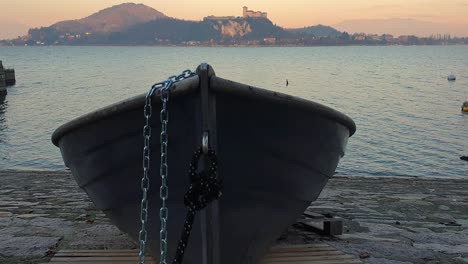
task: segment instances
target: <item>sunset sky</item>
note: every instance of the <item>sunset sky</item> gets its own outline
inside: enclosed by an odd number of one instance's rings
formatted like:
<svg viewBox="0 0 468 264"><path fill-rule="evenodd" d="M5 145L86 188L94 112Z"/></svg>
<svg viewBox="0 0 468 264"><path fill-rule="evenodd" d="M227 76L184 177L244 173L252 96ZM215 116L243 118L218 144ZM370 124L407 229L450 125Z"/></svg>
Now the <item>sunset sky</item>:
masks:
<svg viewBox="0 0 468 264"><path fill-rule="evenodd" d="M424 36L433 33L447 33L460 36L468 36L468 0L323 0L234 0L230 1L208 0L187 1L183 0L139 0L134 3L142 3L158 10L171 17L190 20L201 20L204 16L213 15L231 15L238 16L242 15L242 6L247 6L251 9L267 12L270 19L279 26L290 28L322 24L334 26L341 30L352 32L404 34L413 34ZM15 34L23 35L16 31L21 31L28 27L48 26L58 21L82 18L107 7L130 1L113 0L0 0L3 12L0 18L0 37L11 31Z"/></svg>

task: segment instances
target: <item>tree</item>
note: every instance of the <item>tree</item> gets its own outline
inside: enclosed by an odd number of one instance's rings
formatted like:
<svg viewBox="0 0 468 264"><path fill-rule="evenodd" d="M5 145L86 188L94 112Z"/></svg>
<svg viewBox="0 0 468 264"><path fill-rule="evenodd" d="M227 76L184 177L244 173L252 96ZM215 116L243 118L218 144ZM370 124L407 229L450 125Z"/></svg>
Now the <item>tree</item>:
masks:
<svg viewBox="0 0 468 264"><path fill-rule="evenodd" d="M345 31L346 32L343 32L339 38L341 40L345 43L348 43L350 40L351 39L349 34Z"/></svg>

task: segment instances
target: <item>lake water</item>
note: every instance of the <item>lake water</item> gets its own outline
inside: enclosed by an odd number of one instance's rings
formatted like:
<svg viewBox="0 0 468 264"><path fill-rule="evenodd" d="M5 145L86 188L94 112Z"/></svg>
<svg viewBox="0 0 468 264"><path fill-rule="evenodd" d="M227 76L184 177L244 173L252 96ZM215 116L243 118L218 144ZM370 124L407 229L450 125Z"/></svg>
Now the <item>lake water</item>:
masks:
<svg viewBox="0 0 468 264"><path fill-rule="evenodd" d="M14 67L16 71L17 85L8 88L8 95L0 100L0 169L64 169L59 149L50 143L50 135L59 125L90 111L126 98L146 92L152 84L187 68L194 70L200 62L209 62L221 77L306 98L332 107L350 116L357 123L357 132L349 141L346 154L336 172L349 175L402 176L468 176L468 162L458 159L463 155L468 155L468 115L463 115L460 110L462 102L468 99L468 46L391 46L385 47L231 48L137 47L0 47L0 58L6 66ZM446 78L451 71L457 75L457 82L448 82ZM284 85L289 79L289 86Z"/></svg>

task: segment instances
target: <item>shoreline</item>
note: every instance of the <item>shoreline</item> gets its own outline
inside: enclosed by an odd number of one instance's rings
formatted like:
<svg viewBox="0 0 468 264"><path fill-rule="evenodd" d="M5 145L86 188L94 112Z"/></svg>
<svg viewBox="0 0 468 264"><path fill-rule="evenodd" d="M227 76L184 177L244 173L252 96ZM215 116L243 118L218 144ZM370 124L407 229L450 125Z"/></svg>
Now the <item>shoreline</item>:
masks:
<svg viewBox="0 0 468 264"><path fill-rule="evenodd" d="M365 45L325 45L125 45L105 44L100 45L29 45L25 46L21 45L0 45L0 47L26 47L24 48L33 47L151 47L178 48L182 47L187 48L279 48L283 47L288 48L302 48L325 47L445 47L464 46L468 46L468 44L459 44L441 45L443 44L425 45L417 44L411 45Z"/></svg>
<svg viewBox="0 0 468 264"><path fill-rule="evenodd" d="M323 237L309 231L299 225L291 226L276 243L283 244L303 244L318 241L328 244L348 254L367 257L360 259L365 263L468 263L468 178L397 177L336 176L331 179L319 197L309 208L314 212L323 214L327 213L343 218L343 235L334 237ZM111 224L104 214L96 209L83 191L78 188L69 171L32 171L0 170L0 251L0 262L8 264L22 262L34 263L47 262L58 249L127 249L136 248L136 244Z"/></svg>
<svg viewBox="0 0 468 264"><path fill-rule="evenodd" d="M362 178L377 179L386 178L405 179L410 180L408 179L427 180L443 179L452 180L468 180L468 176L455 176L451 175L447 176L435 176L403 175L355 175L339 174L335 174L329 179L338 178ZM69 169L0 169L0 176L2 172L13 173L22 173L41 174L38 176L44 176L43 173L71 173Z"/></svg>

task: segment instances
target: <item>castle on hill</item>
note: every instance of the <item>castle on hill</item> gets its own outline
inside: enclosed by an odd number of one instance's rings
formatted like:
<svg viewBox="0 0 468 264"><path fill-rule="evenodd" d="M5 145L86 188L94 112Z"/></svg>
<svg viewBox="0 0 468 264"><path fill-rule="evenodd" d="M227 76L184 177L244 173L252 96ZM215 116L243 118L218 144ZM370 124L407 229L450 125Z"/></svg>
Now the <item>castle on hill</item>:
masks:
<svg viewBox="0 0 468 264"><path fill-rule="evenodd" d="M244 18L249 17L256 17L267 18L267 13L265 12L249 10L247 6L244 6L243 9L243 16Z"/></svg>
<svg viewBox="0 0 468 264"><path fill-rule="evenodd" d="M244 6L243 9L243 18L251 17L256 18L267 18L267 12L265 12L249 10L247 6ZM206 17L203 19L216 20L229 20L234 19L237 17L231 16L215 16L211 15Z"/></svg>

